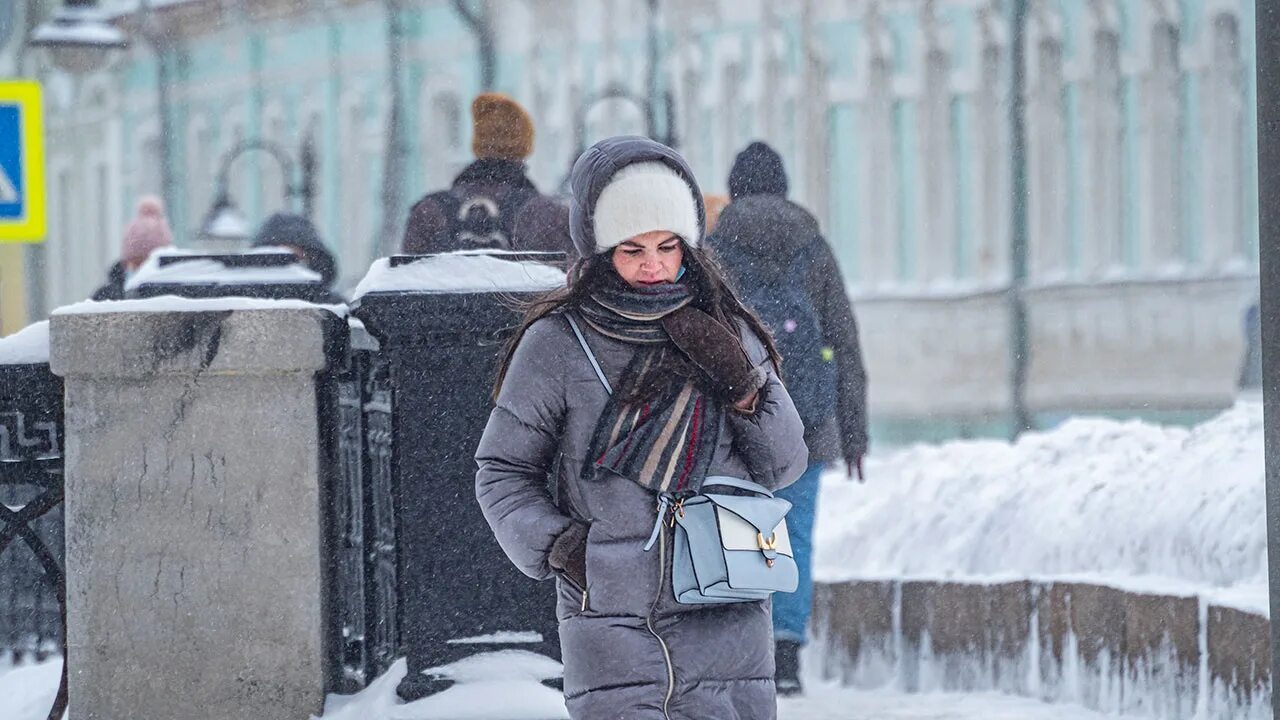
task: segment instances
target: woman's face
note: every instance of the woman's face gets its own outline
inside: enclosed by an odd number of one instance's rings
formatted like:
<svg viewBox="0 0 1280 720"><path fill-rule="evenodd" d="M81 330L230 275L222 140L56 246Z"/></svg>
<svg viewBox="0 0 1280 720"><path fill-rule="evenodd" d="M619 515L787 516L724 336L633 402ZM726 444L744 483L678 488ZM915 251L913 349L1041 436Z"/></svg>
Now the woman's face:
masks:
<svg viewBox="0 0 1280 720"><path fill-rule="evenodd" d="M612 251L612 262L618 274L630 285L637 288L676 281L683 259L683 244L679 237L673 233L659 230L640 234L622 243Z"/></svg>

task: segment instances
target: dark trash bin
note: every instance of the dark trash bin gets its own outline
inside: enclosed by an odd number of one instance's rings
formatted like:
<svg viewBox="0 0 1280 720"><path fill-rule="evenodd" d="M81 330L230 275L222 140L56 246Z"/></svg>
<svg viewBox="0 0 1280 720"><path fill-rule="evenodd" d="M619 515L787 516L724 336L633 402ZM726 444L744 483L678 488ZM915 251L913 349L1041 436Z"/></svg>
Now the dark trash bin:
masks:
<svg viewBox="0 0 1280 720"><path fill-rule="evenodd" d="M144 271L148 274L126 291L126 298L135 299L171 295L190 298L241 297L260 299L296 299L319 304L335 304L341 301L315 272L308 270L296 255L286 251L215 254L171 254L158 256ZM194 268L195 272L183 272L188 268Z"/></svg>
<svg viewBox="0 0 1280 720"><path fill-rule="evenodd" d="M423 672L477 653L499 649L523 649L559 659L554 583L537 583L513 568L493 537L474 497L474 454L491 409L490 395L502 346L521 319L512 301L532 297L555 284L536 290L517 280L510 292L491 287L480 291L457 290L458 269L470 261L491 268L496 259L516 269L535 262L544 282L547 276L564 277L554 266L565 261L562 254L456 254L392 257L384 268L401 268L426 280L420 289L379 290L376 285L352 303L352 312L380 342L389 366L394 403L391 426L394 515L398 530L396 543L401 652L407 657L408 673L398 690L401 697L411 701L447 688L451 682ZM449 277L436 278L454 290L433 290L432 261L450 262Z"/></svg>

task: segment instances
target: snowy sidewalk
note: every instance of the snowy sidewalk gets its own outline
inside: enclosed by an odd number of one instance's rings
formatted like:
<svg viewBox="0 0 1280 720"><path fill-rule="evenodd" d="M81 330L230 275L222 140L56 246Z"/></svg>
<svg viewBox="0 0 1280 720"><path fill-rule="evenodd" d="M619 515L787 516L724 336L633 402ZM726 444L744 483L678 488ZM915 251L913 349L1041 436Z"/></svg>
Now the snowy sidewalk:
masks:
<svg viewBox="0 0 1280 720"><path fill-rule="evenodd" d="M785 699L779 702L779 720L1100 720L1119 717L1097 713L1072 705L1053 705L1033 700L992 693L907 695L886 691L857 691L835 688L819 688L803 699Z"/></svg>
<svg viewBox="0 0 1280 720"><path fill-rule="evenodd" d="M906 695L885 691L856 691L832 687L817 687L805 698L780 701L779 720L1102 720L1115 717L1091 712L1075 706L1046 704L1037 701L995 694L944 694ZM57 686L60 668L55 661L38 666L13 669L0 668L0 720L44 720ZM397 704L385 691L372 696L363 694L352 697L348 704L332 707L323 719L357 717L361 720L453 720L454 716L427 711L421 702L410 705ZM493 720L532 717L525 712L518 715L496 714L485 716ZM525 711L533 704L526 695ZM385 689L393 688L395 684L387 683ZM534 693L545 688L534 686Z"/></svg>

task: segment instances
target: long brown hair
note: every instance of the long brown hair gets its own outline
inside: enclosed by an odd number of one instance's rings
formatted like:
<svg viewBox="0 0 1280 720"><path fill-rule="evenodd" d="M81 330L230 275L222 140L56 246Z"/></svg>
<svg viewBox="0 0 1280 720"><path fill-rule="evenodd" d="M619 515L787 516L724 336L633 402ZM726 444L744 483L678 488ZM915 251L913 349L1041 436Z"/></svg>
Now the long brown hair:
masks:
<svg viewBox="0 0 1280 720"><path fill-rule="evenodd" d="M710 252L685 244L682 250L686 280L693 290L693 305L731 328L735 328L734 318L742 319L763 344L775 371L780 374L781 358L771 334L760 319L740 299ZM492 392L495 402L502 387L516 349L529 327L539 320L565 308L573 309L592 291L597 280L607 273L615 272L609 252L576 261L569 269L565 287L555 289L523 305L524 317L519 327L507 343Z"/></svg>

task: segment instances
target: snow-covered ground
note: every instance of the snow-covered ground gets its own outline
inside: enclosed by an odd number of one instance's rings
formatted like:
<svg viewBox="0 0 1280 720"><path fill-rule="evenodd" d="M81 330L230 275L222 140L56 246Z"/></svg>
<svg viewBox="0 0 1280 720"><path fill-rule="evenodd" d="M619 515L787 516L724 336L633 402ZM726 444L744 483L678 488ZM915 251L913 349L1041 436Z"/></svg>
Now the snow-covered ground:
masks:
<svg viewBox="0 0 1280 720"><path fill-rule="evenodd" d="M61 660L56 660L34 665L8 666L0 659L0 720L45 720L54 701L60 680Z"/></svg>
<svg viewBox="0 0 1280 720"><path fill-rule="evenodd" d="M330 696L321 720L464 720L471 718L490 720L548 720L567 717L558 694L531 679L543 673L545 660L522 665L527 677L498 684L474 678L431 698L408 704L397 702L393 690L406 671L403 660L358 696ZM1118 717L1096 713L1077 707L1057 705L992 693L904 695L892 692L864 692L829 686L815 686L805 698L780 700L779 714L780 720L1101 720ZM57 687L60 668L58 661L0 672L0 720L44 720ZM473 664L468 670L484 675L483 662L479 668Z"/></svg>
<svg viewBox="0 0 1280 720"><path fill-rule="evenodd" d="M997 441L969 441L917 446L869 459L866 484L851 483L838 471L825 476L818 524L815 573L820 581L887 578L950 579L973 581L1030 578L1074 579L1136 590L1200 595L1246 609L1266 612L1266 543L1262 408L1258 402L1244 402L1193 429L1078 417L1049 432L1028 434L1013 444Z"/></svg>

